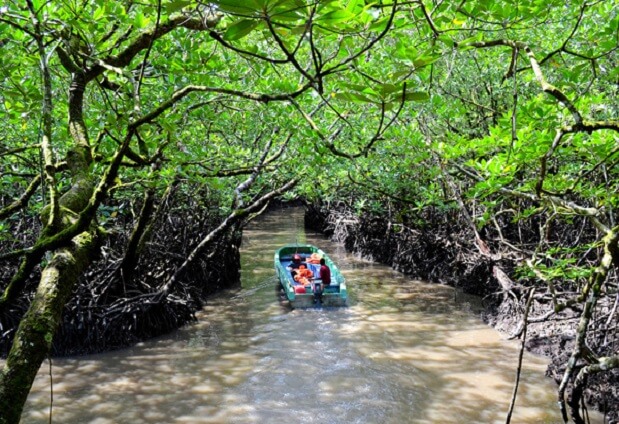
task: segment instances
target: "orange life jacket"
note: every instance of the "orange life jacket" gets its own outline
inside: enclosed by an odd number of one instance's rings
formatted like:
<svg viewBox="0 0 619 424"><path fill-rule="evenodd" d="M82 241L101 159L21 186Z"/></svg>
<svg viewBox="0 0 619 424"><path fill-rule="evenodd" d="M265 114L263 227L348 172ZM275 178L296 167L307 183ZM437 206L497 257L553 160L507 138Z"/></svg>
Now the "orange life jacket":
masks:
<svg viewBox="0 0 619 424"><path fill-rule="evenodd" d="M302 278L309 278L313 277L313 272L310 270L306 268L299 268L295 276L295 280L298 281Z"/></svg>
<svg viewBox="0 0 619 424"><path fill-rule="evenodd" d="M316 253L312 253L308 259L306 261L309 263L315 264L319 264L320 262L321 256Z"/></svg>

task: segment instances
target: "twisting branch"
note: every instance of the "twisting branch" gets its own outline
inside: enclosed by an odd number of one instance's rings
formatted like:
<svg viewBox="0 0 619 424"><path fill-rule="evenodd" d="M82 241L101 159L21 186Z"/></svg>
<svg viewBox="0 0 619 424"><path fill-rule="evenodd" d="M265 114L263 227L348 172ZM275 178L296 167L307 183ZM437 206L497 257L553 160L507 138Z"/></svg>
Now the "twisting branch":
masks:
<svg viewBox="0 0 619 424"><path fill-rule="evenodd" d="M583 119L580 113L572 101L560 90L552 84L548 83L534 54L530 47L525 45L524 49L529 59L535 76L543 91L548 93L554 97L568 109L571 113L576 126L578 127L582 125Z"/></svg>
<svg viewBox="0 0 619 424"><path fill-rule="evenodd" d="M579 11L579 15L575 23L569 36L565 39L560 47L546 55L540 62L540 64L543 64L557 54L563 51L567 52L567 46L570 41L574 36L580 25L584 16L585 10L589 6L587 1L583 1Z"/></svg>
<svg viewBox="0 0 619 424"><path fill-rule="evenodd" d="M366 144L355 153L347 153L342 151L335 146L334 141L339 135L342 129L340 128L329 136L325 135L311 117L301 107L292 97L289 100L318 136L322 140L333 155L349 159L351 160L363 156L367 156L377 141L381 140L385 132L397 119L403 109L404 104L406 100L406 83L404 83L398 108L385 125L386 109L385 100L381 101L381 116L375 133ZM338 112L338 120L341 115Z"/></svg>
<svg viewBox="0 0 619 424"><path fill-rule="evenodd" d="M307 114L295 100L291 98L290 101L296 109L315 132L321 140L325 142L327 146L332 152L334 154L338 156L343 157L350 159L354 159L354 156L340 151L335 148L333 141L339 134L340 129L329 137L325 136L309 114Z"/></svg>
<svg viewBox="0 0 619 424"><path fill-rule="evenodd" d="M246 207L241 209L234 209L222 223L208 234L191 252L169 280L163 285L159 291L159 295L165 297L172 291L189 265L191 265L217 237L248 216L260 210L274 198L293 188L299 181L298 177L287 182L278 188L273 190L262 196Z"/></svg>
<svg viewBox="0 0 619 424"><path fill-rule="evenodd" d="M23 152L30 149L37 149L41 148L41 144L32 144L34 145L25 146L8 150L3 147L0 147L0 157L4 156L13 155ZM0 140L0 141L4 142L4 139Z"/></svg>
<svg viewBox="0 0 619 424"><path fill-rule="evenodd" d="M147 61L151 51L155 39L151 39L149 43L141 63L139 76L137 80L134 91L134 109L136 112L140 112L141 104L140 96L140 92L147 64ZM157 0L157 15L154 30L152 30L156 33L161 21L161 0Z"/></svg>
<svg viewBox="0 0 619 424"><path fill-rule="evenodd" d="M461 45L456 44L456 46L461 47L469 46L479 48L486 48L500 46L505 46L514 49L524 50L528 57L534 74L543 91L551 95L566 107L570 112L577 128L581 128L583 124L583 119L580 113L573 103L563 92L553 85L548 83L534 54L530 47L523 42L503 39L499 39L485 42L468 42Z"/></svg>
<svg viewBox="0 0 619 424"><path fill-rule="evenodd" d="M563 418L566 423L568 419L565 401L565 393L568 384L576 369L577 363L583 357L586 350L586 338L588 327L596 305L600 295L602 286L606 280L611 268L619 266L619 226L608 231L603 239L603 255L598 265L595 269L587 285L583 290L583 294L589 292L577 329L576 341L558 390L558 401ZM571 411L573 417L577 423L583 422L578 412L577 403L574 409L574 399L572 399L572 406ZM617 363L610 361L602 363L598 362L598 367ZM594 367L590 370L592 371L597 368ZM582 378L587 374L585 373Z"/></svg>
<svg viewBox="0 0 619 424"><path fill-rule="evenodd" d="M41 143L43 162L43 168L42 172L48 188L50 201L50 211L48 219L44 224L51 230L58 227L59 223L59 196L56 188L55 171L55 160L52 145L53 106L52 101L52 87L51 76L48 64L48 56L45 51L43 29L34 6L31 0L27 0L27 5L30 12L31 18L34 28L34 32L33 36L36 42L39 56L39 67L42 80L43 91L42 112L42 119L43 123L42 128L43 133Z"/></svg>
<svg viewBox="0 0 619 424"><path fill-rule="evenodd" d="M180 27L196 31L210 31L218 23L219 17L215 16L211 19L195 19L185 15L179 15L172 18L149 31L142 32L126 49L117 55L104 58L101 62L110 66L120 68L126 67L130 64L137 54L146 49L153 41L163 37L167 34ZM86 81L90 81L98 76L102 73L104 68L100 64L96 64L86 72Z"/></svg>
<svg viewBox="0 0 619 424"><path fill-rule="evenodd" d="M597 359L597 362L582 368L575 379L574 383L571 405L573 413L578 413L578 405L580 402L587 380L590 375L596 374L602 372L607 372L613 369L619 369L619 355L615 355L608 357L601 357Z"/></svg>
<svg viewBox="0 0 619 424"><path fill-rule="evenodd" d="M40 183L41 179L40 175L36 175L30 183L25 191L20 198L16 200L12 203L4 208L0 209L0 219L3 219L10 215L16 211L24 207L37 189Z"/></svg>
<svg viewBox="0 0 619 424"><path fill-rule="evenodd" d="M313 85L316 86L314 77L307 72L300 64L297 60L295 56L294 52L290 52L279 35L277 33L274 27L270 16L266 15L265 17L265 21L273 38L274 38L277 44L285 55L290 63ZM305 35L308 30L308 26L306 26L303 32L300 37L299 46Z"/></svg>
<svg viewBox="0 0 619 424"><path fill-rule="evenodd" d="M535 187L536 187L536 192L538 196L541 196L542 192L544 192L543 185L546 177L547 167L547 163L550 158L563 138L565 133L562 129L558 129L556 133L555 137L551 146L548 150L540 159L540 168L539 177Z"/></svg>
<svg viewBox="0 0 619 424"><path fill-rule="evenodd" d="M435 37L436 37L440 36L440 32L436 26L433 20L427 10L422 0L418 0L414 2L419 6L423 13L424 17L433 33Z"/></svg>
<svg viewBox="0 0 619 424"><path fill-rule="evenodd" d="M44 236L52 234L60 227L59 208L59 197L56 187L55 175L56 171L54 155L52 145L52 115L53 111L51 74L48 65L49 57L45 50L44 37L44 30L42 26L32 0L27 0L27 6L34 29L32 36L35 40L39 56L39 70L41 75L43 96L42 105L42 135L41 148L43 161L42 178L47 182L50 204L48 219L44 221L45 227L43 231ZM42 257L42 253L38 255L28 255L21 263L17 273L9 283L0 299L0 309L10 296L20 291L27 277Z"/></svg>
<svg viewBox="0 0 619 424"><path fill-rule="evenodd" d="M256 179L260 174L272 146L273 138L270 138L266 145L258 162L253 168L253 171L249 177L235 188L234 193L235 196L233 202L232 209L235 210L244 206L244 203L242 197L242 193L248 189L252 186Z"/></svg>
<svg viewBox="0 0 619 424"><path fill-rule="evenodd" d="M72 224L55 234L41 237L32 247L15 252L10 255L3 255L7 258L25 255L17 272L9 283L0 299L0 309L9 301L13 299L22 289L33 268L39 263L45 253L50 250L64 246L73 238L84 231L90 226L99 206L108 194L110 189L113 185L126 150L133 136L136 129L130 125L129 130L122 145L118 147L113 158L95 190L93 192L86 207L79 214Z"/></svg>
<svg viewBox="0 0 619 424"><path fill-rule="evenodd" d="M226 48L239 54L257 59L274 64L279 64L279 65L288 63L288 59L278 59L269 57L245 50L239 48L224 40L220 34L215 31L210 31L209 36L218 42Z"/></svg>
<svg viewBox="0 0 619 424"><path fill-rule="evenodd" d="M135 121L134 126L139 126L146 122L150 122L158 116L188 95L194 92L215 93L223 94L263 103L267 103L275 101L289 101L299 96L311 88L311 84L306 84L295 91L291 93L272 94L274 95L252 93L248 92L217 87L200 86L194 85L189 85L174 92L171 97L149 113Z"/></svg>
<svg viewBox="0 0 619 424"><path fill-rule="evenodd" d="M377 43L388 34L396 14L398 4L398 0L394 0L392 6L391 13L383 31L380 33L365 46L356 53L350 56L338 64L332 67L327 69L319 75L322 76L338 72L347 67L351 63L368 51Z"/></svg>

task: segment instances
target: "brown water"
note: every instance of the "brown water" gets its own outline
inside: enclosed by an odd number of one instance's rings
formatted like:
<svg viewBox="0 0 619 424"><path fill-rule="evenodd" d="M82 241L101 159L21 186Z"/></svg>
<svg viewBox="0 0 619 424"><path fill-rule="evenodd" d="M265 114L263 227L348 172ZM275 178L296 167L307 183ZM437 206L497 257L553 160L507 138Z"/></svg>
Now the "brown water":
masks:
<svg viewBox="0 0 619 424"><path fill-rule="evenodd" d="M518 346L481 322L476 300L456 293L450 288L411 280L385 266L356 258L320 235L304 232L302 210L270 213L246 229L242 249L242 288L213 297L198 316L200 320L171 334L124 350L84 357L53 360L53 423L116 423L363 423L505 423L515 375ZM297 241L315 244L327 251L347 278L350 295L349 307L336 309L291 310L279 300L273 266L273 253L280 245ZM546 360L527 354L513 423L561 423L556 406L554 384L543 376ZM49 423L50 386L49 363L44 364L34 385L23 418L24 423Z"/></svg>

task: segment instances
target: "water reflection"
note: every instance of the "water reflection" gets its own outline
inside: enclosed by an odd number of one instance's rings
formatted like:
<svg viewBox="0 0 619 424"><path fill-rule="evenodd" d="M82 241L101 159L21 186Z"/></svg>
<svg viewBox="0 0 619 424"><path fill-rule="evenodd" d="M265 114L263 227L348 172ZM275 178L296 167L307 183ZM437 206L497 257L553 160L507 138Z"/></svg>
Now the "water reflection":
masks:
<svg viewBox="0 0 619 424"><path fill-rule="evenodd" d="M264 216L245 233L242 252L242 287L212 298L198 316L200 320L171 334L125 350L78 358L55 359L53 365L54 385L53 422L62 423L410 423L503 423L511 398L518 344L506 341L479 320L477 300L457 295L451 288L412 281L386 267L355 258L319 235L303 232L301 211L285 211ZM291 310L279 300L273 266L273 251L283 244L299 241L320 245L338 263L350 286L350 307L335 309ZM554 385L543 377L545 360L527 355L513 423L561 423L555 404ZM49 418L49 371L45 363L36 381L23 417L23 423L46 423Z"/></svg>

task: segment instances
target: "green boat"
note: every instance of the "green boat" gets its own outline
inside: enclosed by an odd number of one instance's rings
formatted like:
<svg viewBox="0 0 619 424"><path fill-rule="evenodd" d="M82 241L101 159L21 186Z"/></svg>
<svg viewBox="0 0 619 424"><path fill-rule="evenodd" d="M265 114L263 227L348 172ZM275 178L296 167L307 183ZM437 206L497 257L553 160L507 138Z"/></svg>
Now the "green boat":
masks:
<svg viewBox="0 0 619 424"><path fill-rule="evenodd" d="M312 245L304 244L284 245L275 252L274 261L275 269L281 285L292 308L305 308L319 305L326 306L345 306L347 302L347 292L345 280L337 267L324 251ZM295 255L300 256L302 265L311 271L314 277L299 282L294 280L292 271L293 259ZM320 263L315 263L317 258L325 258L325 263L331 270L331 284L321 291L320 268Z"/></svg>

